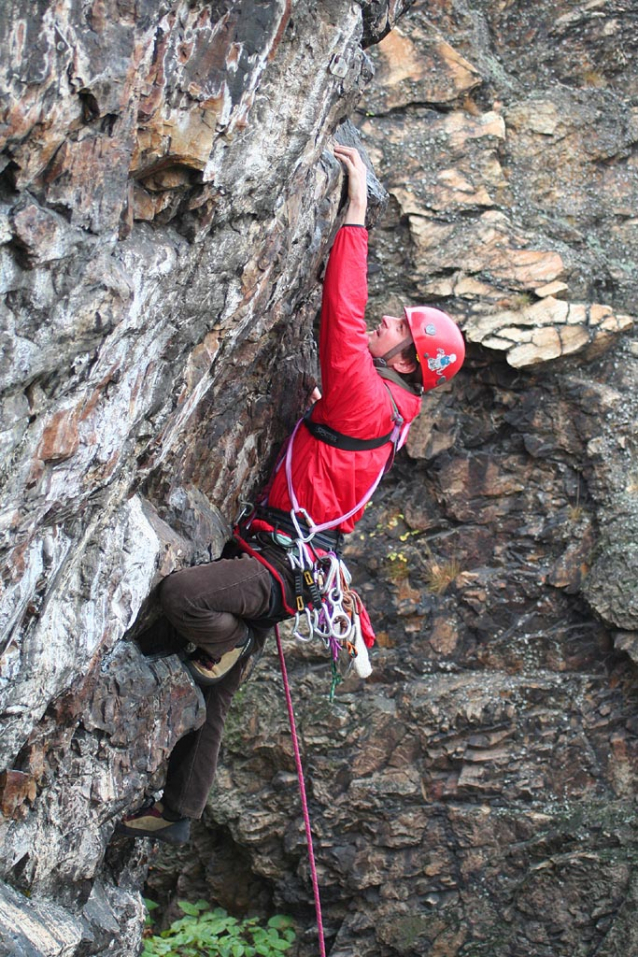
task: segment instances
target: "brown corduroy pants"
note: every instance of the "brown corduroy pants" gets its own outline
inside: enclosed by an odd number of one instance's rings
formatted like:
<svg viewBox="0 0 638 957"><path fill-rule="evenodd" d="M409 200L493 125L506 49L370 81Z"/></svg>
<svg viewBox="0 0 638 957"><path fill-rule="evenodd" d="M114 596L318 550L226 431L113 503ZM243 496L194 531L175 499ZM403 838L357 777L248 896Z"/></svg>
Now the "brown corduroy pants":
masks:
<svg viewBox="0 0 638 957"><path fill-rule="evenodd" d="M256 637L258 649L263 647L269 628L259 628L259 620L268 618L277 602L280 590L270 572L256 558L242 554L177 572L165 579L160 589L160 601L165 617L181 637L196 644L217 658L246 640L249 626ZM226 716L233 697L248 666L245 660L240 662L217 684L201 689L206 703L206 720L200 728L185 735L177 744L170 757L164 799L169 808L185 817L198 818L202 815L215 774ZM288 587L294 591L293 575L287 573L285 556L281 553L275 558Z"/></svg>

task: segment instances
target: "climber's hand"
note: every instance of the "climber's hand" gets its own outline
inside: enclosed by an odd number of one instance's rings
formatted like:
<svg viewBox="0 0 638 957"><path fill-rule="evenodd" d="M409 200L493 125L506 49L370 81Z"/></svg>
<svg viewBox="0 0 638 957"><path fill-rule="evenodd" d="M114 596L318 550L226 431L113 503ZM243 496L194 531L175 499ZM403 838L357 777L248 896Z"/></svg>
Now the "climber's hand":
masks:
<svg viewBox="0 0 638 957"><path fill-rule="evenodd" d="M345 168L348 176L348 198L349 202L347 214L345 220L346 224L355 224L364 225L367 205L367 172L366 167L357 149L350 147L335 144L333 148L334 155L338 158Z"/></svg>

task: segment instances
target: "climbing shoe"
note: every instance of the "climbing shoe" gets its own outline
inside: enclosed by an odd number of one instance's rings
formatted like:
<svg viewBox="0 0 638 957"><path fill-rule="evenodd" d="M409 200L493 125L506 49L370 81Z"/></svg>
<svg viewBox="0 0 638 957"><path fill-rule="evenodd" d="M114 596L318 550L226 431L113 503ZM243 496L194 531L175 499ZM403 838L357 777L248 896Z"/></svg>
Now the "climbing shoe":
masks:
<svg viewBox="0 0 638 957"><path fill-rule="evenodd" d="M234 666L238 662L246 658L252 653L255 643L254 635L250 630L248 637L244 643L235 647L218 658L213 657L202 649L198 649L188 657L184 664L196 683L201 686L209 686L218 683Z"/></svg>
<svg viewBox="0 0 638 957"><path fill-rule="evenodd" d="M135 813L124 817L116 827L116 833L136 838L147 837L175 845L187 843L190 836L190 819L182 818L170 810L160 802L155 802L151 800Z"/></svg>

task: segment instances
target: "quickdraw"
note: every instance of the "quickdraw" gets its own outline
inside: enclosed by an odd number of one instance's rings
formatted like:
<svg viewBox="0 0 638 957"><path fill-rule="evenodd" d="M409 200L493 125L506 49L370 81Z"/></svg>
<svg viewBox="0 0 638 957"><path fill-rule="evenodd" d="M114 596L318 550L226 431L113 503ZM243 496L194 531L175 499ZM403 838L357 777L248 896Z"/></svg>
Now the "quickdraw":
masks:
<svg viewBox="0 0 638 957"><path fill-rule="evenodd" d="M333 552L320 556L314 552L307 537L301 536L299 540L289 539L287 551L288 559L295 574L297 610L294 621L293 632L295 639L305 643L316 637L320 639L330 654L332 670L331 700L338 683L344 678L340 667L345 658L347 674L352 666L359 677L368 677L371 671L367 648L362 637L359 618L361 603L358 595L350 588L351 576L343 560Z"/></svg>

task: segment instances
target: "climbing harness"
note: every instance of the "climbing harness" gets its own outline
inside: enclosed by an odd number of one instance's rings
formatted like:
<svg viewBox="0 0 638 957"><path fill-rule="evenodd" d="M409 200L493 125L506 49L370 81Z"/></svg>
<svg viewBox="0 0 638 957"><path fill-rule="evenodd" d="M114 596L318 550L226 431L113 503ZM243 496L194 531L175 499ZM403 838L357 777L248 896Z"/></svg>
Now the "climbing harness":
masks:
<svg viewBox="0 0 638 957"><path fill-rule="evenodd" d="M294 618L293 633L296 640L305 643L317 637L329 652L332 672L330 700L343 676L353 668L360 677L367 678L371 671L367 647L363 638L360 622L362 604L358 595L350 586L350 574L339 553L341 535L334 532L319 533L312 541L308 541L308 528L302 521L298 520L299 530L295 531L290 514L259 506L255 511L256 516L274 526L273 532L258 532L257 543L272 542L285 555L292 572L295 598L293 607L288 608L288 614ZM264 561L263 553L256 552L246 540L240 537L241 546ZM276 569L268 562L268 567L285 587ZM290 534L282 531L283 525L291 528Z"/></svg>
<svg viewBox="0 0 638 957"><path fill-rule="evenodd" d="M304 641L318 635L331 653L333 669L332 696L339 679L337 664L340 654L344 650L360 676L367 677L371 670L365 644L361 635L360 620L360 598L350 589L351 577L344 562L333 550L320 557L312 546L318 536L339 526L367 504L393 460L402 435L403 420L388 388L393 407L393 429L386 437L370 440L361 440L343 435L325 426L320 426L331 435L315 434L322 441L351 450L357 447L356 443L365 443L369 449L371 441L377 447L387 443L392 443L391 453L372 485L356 505L343 515L317 525L306 510L300 506L295 493L292 477L292 462L295 438L302 422L312 431L307 415L298 422L287 446L284 463L288 494L292 506L290 517L297 533L288 552L288 557L298 582L300 575L306 585L311 601L304 601L302 589L296 589L297 606L294 627L295 638Z"/></svg>
<svg viewBox="0 0 638 957"><path fill-rule="evenodd" d="M362 439L349 436L321 423L314 422L311 418L312 407L305 414L302 421L305 426L315 438L335 448L348 451L365 451L379 448L393 440L394 430L383 436L371 439ZM399 415L397 410L395 415Z"/></svg>
<svg viewBox="0 0 638 957"><path fill-rule="evenodd" d="M287 707L300 794L308 851L310 869L315 905L319 943L320 957L326 957L325 941L323 927L319 886L314 853L308 804L298 738L295 721L290 688L280 634L278 625L275 625L275 633Z"/></svg>
<svg viewBox="0 0 638 957"><path fill-rule="evenodd" d="M307 642L317 638L322 641L330 656L332 676L329 696L332 701L337 686L352 669L362 678L367 678L372 671L361 625L362 601L351 587L351 576L341 556L343 536L337 528L366 506L392 463L397 450L406 438L407 430L390 389L385 385L393 406L392 430L386 435L372 439L360 439L340 433L328 426L316 423L307 414L298 421L275 467L274 475L283 467L291 506L290 513L268 506L268 489L235 537L246 551L260 557L242 535L244 530L249 531L255 517L264 521L274 530L266 534L273 543L284 551L293 574L295 589L295 607L286 609L294 618L293 633L296 641ZM323 523L316 524L306 509L299 505L292 479L292 464L295 439L303 424L316 438L334 447L348 451L367 450L391 444L390 453L371 486L359 501L346 513ZM278 579L284 591L280 575L269 563L269 568Z"/></svg>

